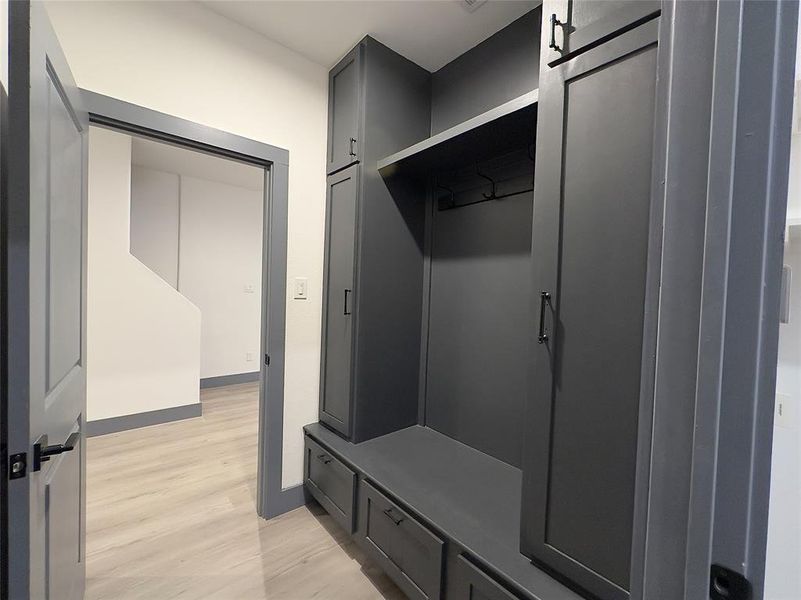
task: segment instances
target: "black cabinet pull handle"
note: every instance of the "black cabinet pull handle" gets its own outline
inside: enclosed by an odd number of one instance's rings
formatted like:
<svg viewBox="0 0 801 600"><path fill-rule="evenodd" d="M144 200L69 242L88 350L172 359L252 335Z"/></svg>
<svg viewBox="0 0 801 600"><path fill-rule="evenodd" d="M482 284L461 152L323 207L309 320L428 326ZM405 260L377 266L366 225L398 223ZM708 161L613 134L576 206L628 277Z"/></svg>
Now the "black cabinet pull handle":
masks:
<svg viewBox="0 0 801 600"><path fill-rule="evenodd" d="M321 461L326 465L332 462L332 458L324 454L320 454L322 455L317 455L317 458Z"/></svg>
<svg viewBox="0 0 801 600"><path fill-rule="evenodd" d="M352 290L348 289L344 289L344 300L343 315L351 315L351 312L349 304L350 295Z"/></svg>
<svg viewBox="0 0 801 600"><path fill-rule="evenodd" d="M349 155L353 157L356 157L356 153L355 148L356 139L352 137L349 140Z"/></svg>
<svg viewBox="0 0 801 600"><path fill-rule="evenodd" d="M541 291L540 311L539 322L538 343L542 344L548 341L548 336L545 330L545 313L546 305L550 303L550 294L545 291Z"/></svg>
<svg viewBox="0 0 801 600"><path fill-rule="evenodd" d="M405 520L403 517L397 517L399 518L394 517L392 513L393 509L389 508L382 511L396 526L398 525Z"/></svg>
<svg viewBox="0 0 801 600"><path fill-rule="evenodd" d="M552 14L550 18L550 37L549 48L553 49L558 52L561 52L561 48L556 44L555 34L556 26L562 24L557 18L557 14Z"/></svg>

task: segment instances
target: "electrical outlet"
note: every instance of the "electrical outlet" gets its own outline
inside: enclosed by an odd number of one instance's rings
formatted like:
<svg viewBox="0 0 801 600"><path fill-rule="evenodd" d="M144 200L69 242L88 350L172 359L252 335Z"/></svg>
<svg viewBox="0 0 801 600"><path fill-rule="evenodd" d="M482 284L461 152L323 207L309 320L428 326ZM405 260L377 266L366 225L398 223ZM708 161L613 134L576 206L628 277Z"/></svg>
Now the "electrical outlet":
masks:
<svg viewBox="0 0 801 600"><path fill-rule="evenodd" d="M294 299L304 300L308 298L308 279L301 277L296 277L294 280Z"/></svg>
<svg viewBox="0 0 801 600"><path fill-rule="evenodd" d="M792 396L788 394L776 393L774 424L778 427L787 428L793 428L795 421L795 405Z"/></svg>
<svg viewBox="0 0 801 600"><path fill-rule="evenodd" d="M253 360L253 353L251 352L247 352L246 355L246 361L248 362L252 362Z"/></svg>

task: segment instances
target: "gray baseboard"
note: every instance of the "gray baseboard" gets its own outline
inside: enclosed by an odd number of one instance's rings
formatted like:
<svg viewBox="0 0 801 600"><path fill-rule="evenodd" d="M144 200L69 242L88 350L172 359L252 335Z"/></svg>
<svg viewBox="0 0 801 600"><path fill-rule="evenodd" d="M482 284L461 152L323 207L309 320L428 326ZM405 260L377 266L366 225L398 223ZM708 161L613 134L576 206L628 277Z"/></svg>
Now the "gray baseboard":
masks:
<svg viewBox="0 0 801 600"><path fill-rule="evenodd" d="M202 404L198 403L127 415L86 422L86 436L92 437L175 421L202 416Z"/></svg>
<svg viewBox="0 0 801 600"><path fill-rule="evenodd" d="M205 389L245 383L255 382L259 381L260 374L259 370L254 372L204 378L200 379L200 389Z"/></svg>

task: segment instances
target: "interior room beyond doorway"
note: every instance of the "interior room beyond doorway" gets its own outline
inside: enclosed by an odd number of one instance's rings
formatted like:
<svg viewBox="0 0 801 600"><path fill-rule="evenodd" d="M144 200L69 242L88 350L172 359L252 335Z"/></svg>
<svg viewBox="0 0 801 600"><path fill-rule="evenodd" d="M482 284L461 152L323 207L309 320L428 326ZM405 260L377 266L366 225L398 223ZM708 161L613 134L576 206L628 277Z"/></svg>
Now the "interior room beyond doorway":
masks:
<svg viewBox="0 0 801 600"><path fill-rule="evenodd" d="M90 434L95 435L200 415L199 388L258 381L261 319L264 169L107 129L91 127L89 150L88 344L87 418Z"/></svg>

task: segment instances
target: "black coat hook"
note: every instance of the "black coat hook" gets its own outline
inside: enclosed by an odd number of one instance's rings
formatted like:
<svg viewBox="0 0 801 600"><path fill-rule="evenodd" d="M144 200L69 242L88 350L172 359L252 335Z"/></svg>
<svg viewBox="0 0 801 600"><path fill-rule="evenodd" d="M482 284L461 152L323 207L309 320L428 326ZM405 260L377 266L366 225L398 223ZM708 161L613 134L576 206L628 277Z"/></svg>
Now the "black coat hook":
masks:
<svg viewBox="0 0 801 600"><path fill-rule="evenodd" d="M488 200L494 199L497 197L496 192L496 184L495 180L488 176L482 173L481 173L477 165L476 170L476 174L481 177L487 180L491 183L491 190L490 194L483 193L483 197Z"/></svg>

